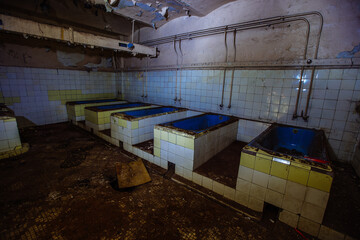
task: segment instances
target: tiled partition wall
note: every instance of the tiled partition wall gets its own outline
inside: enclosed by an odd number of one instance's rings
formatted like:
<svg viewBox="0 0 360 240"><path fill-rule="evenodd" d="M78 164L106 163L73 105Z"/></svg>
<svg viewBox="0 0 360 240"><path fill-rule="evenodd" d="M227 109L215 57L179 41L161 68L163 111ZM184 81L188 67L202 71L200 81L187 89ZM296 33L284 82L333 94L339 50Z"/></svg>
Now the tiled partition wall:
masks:
<svg viewBox="0 0 360 240"><path fill-rule="evenodd" d="M194 169L195 169L207 161L228 146L234 141L236 140L236 134L238 125L237 121L203 134L198 135L192 135L163 126L156 125L154 129L154 155L161 158L161 161L168 161L176 164L175 172L182 176L191 176Z"/></svg>
<svg viewBox="0 0 360 240"><path fill-rule="evenodd" d="M72 70L45 69L39 68L9 67L0 66L0 102L4 102L19 116L25 116L36 124L46 124L67 121L67 115L65 103L69 101L88 99L110 98L116 96L116 88L115 73L105 72L92 72Z"/></svg>
<svg viewBox="0 0 360 240"><path fill-rule="evenodd" d="M111 116L111 136L116 139L120 141L128 144L133 145L146 141L150 140L154 138L154 125L166 122L169 122L187 117L187 111L180 109L180 111L167 112L167 113L144 117L138 119L132 119L130 120L126 119L126 115L121 117L121 113Z"/></svg>
<svg viewBox="0 0 360 240"><path fill-rule="evenodd" d="M21 142L17 125L16 119L13 117L4 116L0 116L0 152L5 152L10 150L14 150L16 147L21 146Z"/></svg>
<svg viewBox="0 0 360 240"><path fill-rule="evenodd" d="M223 110L220 106L222 95L223 70L182 70L180 79L180 71L178 71L178 82L176 90L176 71L148 71L147 96L146 101L154 104L173 105L203 111L208 111L227 114L262 122L244 121L246 124L239 127L238 140L250 141L268 126L267 122L275 122L312 128L319 128L324 129L332 147L338 158L343 161L352 161L355 147L359 137L359 128L360 115L355 112L355 107L360 100L360 69L322 69L316 70L309 110L309 119L307 123L301 118L292 120L297 94L297 90L300 77L300 70L236 70L234 76L231 108L228 108L231 82L231 70L226 71L225 87ZM118 77L122 87L119 91L123 93L126 100L131 101L143 101L143 84L146 79L143 72L125 72ZM311 71L306 71L303 80L303 88L301 92L298 115L305 109L306 100L310 79ZM177 98L181 98L181 103L174 101L176 91Z"/></svg>
<svg viewBox="0 0 360 240"><path fill-rule="evenodd" d="M304 221L308 225L310 225L316 230L312 231L305 231L313 235L317 236L320 225L322 223L328 200L333 179L333 172L330 166L304 164L299 158L282 155L273 155L256 147L246 146L242 149L238 178L236 186L237 190L236 194L238 202L256 211L263 212L264 201L282 209L279 219L291 226L295 227L299 225L300 230Z"/></svg>

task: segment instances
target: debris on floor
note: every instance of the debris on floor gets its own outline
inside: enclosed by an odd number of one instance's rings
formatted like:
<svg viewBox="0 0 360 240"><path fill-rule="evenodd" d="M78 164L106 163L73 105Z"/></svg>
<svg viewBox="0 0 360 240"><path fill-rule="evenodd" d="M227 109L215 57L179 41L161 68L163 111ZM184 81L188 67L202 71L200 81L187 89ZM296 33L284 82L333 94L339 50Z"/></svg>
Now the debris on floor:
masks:
<svg viewBox="0 0 360 240"><path fill-rule="evenodd" d="M139 158L135 161L134 161L127 163L123 163L119 162L115 164L118 183L118 185L120 189L132 187L144 184L150 182L151 180L150 176L148 172L145 167L141 158Z"/></svg>

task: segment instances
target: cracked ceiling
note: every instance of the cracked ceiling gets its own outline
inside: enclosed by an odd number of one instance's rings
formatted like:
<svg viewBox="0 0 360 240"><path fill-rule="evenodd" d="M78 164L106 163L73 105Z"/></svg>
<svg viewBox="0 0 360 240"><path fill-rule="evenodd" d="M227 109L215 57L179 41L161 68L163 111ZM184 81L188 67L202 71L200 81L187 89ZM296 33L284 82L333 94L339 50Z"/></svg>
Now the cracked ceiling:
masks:
<svg viewBox="0 0 360 240"><path fill-rule="evenodd" d="M163 25L167 22L178 17L185 16L204 16L223 5L234 0L182 0L184 1L176 0L103 0L88 0L93 4L100 4L105 5L107 11L133 19L155 27L159 27Z"/></svg>
<svg viewBox="0 0 360 240"><path fill-rule="evenodd" d="M120 37L120 40L126 40L131 33L131 20L135 20L135 28L148 27L153 27L158 28L175 18L187 16L195 16L202 17L225 4L235 0L134 0L65 0L61 1L55 0L30 0L24 1L0 0L0 13L60 26L69 27L80 30L86 29L86 31L107 36L115 36Z"/></svg>

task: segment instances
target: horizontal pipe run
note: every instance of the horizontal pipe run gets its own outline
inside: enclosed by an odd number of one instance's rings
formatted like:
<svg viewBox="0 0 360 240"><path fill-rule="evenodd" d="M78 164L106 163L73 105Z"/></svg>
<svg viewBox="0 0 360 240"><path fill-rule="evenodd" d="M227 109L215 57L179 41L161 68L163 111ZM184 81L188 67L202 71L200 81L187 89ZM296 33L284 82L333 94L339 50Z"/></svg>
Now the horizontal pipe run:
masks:
<svg viewBox="0 0 360 240"><path fill-rule="evenodd" d="M171 42L174 38L178 40L190 40L196 38L209 36L219 34L225 33L227 31L237 31L252 29L262 27L267 27L272 25L281 24L291 21L289 20L281 20L277 21L274 21L270 23L254 24L249 25L235 28L230 28L226 30L226 28L217 30L218 31L204 31L193 35L179 36L174 36L168 37L165 39L156 39L157 41L153 43L142 42L141 44L148 46L152 46ZM301 18L296 18L299 19Z"/></svg>
<svg viewBox="0 0 360 240"><path fill-rule="evenodd" d="M263 24L272 25L276 21L283 21L287 19L302 17L312 15L318 15L322 19L322 14L316 11L311 11L313 12L308 12L283 16L279 16L250 21L234 24L217 27L200 30L174 35L169 36L156 39L149 40L141 42L141 44L148 45L154 45L161 44L173 41L173 39L178 39L176 40L183 39L181 40L189 39L197 37L212 35L222 33L227 29L228 31L239 30L244 27L249 27L254 26L259 24ZM318 43L320 39L318 36Z"/></svg>
<svg viewBox="0 0 360 240"><path fill-rule="evenodd" d="M149 70L153 71L162 70L175 70L179 67L183 69L201 69L218 70L222 70L226 68L245 69L259 69L263 70L280 69L300 69L303 67L306 69L310 69L314 66L319 69L339 69L337 68L345 69L357 67L360 67L360 59L321 59L313 60L311 64L307 63L306 60L299 60L277 61L268 61L240 62L232 63L214 62L200 63L184 64L179 66L175 65L162 65L150 67ZM145 67L123 67L125 68L118 69L118 71L143 71Z"/></svg>

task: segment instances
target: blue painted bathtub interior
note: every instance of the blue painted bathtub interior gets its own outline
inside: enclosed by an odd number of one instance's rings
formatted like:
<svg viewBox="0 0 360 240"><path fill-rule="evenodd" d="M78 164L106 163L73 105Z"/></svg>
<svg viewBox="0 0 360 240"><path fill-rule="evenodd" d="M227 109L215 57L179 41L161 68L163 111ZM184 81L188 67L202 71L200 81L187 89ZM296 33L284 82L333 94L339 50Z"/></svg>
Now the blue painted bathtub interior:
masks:
<svg viewBox="0 0 360 240"><path fill-rule="evenodd" d="M259 145L263 148L268 150L290 155L295 156L317 158L326 160L326 151L324 141L324 135L322 131L313 129L309 129L299 128L288 126L282 126L272 126L269 131L265 131L265 134L259 138L254 139L250 144L254 146Z"/></svg>
<svg viewBox="0 0 360 240"><path fill-rule="evenodd" d="M205 131L210 128L217 125L225 122L231 119L231 117L225 115L215 114L203 114L205 115L200 115L195 117L178 120L173 122L165 123L164 126L172 126L177 128L182 129L196 133L199 133Z"/></svg>
<svg viewBox="0 0 360 240"><path fill-rule="evenodd" d="M180 108L166 107L162 107L160 108L147 109L139 110L135 110L122 112L122 114L130 116L137 118L146 116L153 115L157 114L171 112L176 111Z"/></svg>
<svg viewBox="0 0 360 240"><path fill-rule="evenodd" d="M96 103L104 103L108 102L121 101L117 99L103 99L101 100L93 100L77 101L71 102L71 104L81 104Z"/></svg>
<svg viewBox="0 0 360 240"><path fill-rule="evenodd" d="M142 103L127 103L123 104L115 104L111 105L97 106L91 108L95 108L101 110L108 110L120 108L127 108L134 107L143 106L146 104Z"/></svg>

